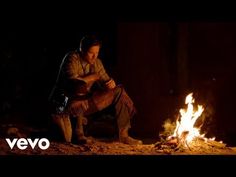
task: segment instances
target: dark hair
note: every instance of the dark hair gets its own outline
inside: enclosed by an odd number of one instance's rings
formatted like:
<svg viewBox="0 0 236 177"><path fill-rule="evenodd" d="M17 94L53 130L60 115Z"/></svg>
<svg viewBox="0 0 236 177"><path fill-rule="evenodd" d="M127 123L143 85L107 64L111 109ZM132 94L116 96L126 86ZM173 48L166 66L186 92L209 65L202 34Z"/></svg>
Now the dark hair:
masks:
<svg viewBox="0 0 236 177"><path fill-rule="evenodd" d="M100 47L102 43L101 42L95 35L87 35L83 37L82 38L80 41L79 52L87 52L90 47L99 45Z"/></svg>

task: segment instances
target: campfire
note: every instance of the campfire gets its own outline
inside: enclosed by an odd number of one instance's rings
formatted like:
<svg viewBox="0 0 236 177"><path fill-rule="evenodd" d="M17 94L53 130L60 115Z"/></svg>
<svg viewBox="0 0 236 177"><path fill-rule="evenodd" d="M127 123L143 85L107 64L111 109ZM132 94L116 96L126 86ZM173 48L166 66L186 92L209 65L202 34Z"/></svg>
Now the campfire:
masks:
<svg viewBox="0 0 236 177"><path fill-rule="evenodd" d="M221 141L215 141L215 138L206 138L205 135L200 133L200 129L202 125L196 127L196 122L201 116L204 110L203 106L199 105L195 106L194 103L195 101L193 97L193 93L191 93L186 96L185 103L187 105L186 109L183 108L179 110L179 114L176 122L172 123L168 120L164 125L164 129L165 129L164 133L160 134L161 141L156 143L155 144L155 149L159 152L165 152L169 153L179 151L185 151L206 152L214 152L223 148L226 148L226 144Z"/></svg>

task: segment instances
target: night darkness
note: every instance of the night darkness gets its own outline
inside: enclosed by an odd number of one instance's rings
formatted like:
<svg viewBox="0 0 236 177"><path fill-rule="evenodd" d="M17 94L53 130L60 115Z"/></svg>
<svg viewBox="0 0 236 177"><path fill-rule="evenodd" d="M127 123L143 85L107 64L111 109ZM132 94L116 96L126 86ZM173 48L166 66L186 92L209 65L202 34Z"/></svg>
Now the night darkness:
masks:
<svg viewBox="0 0 236 177"><path fill-rule="evenodd" d="M44 15L33 16L29 19L29 14L9 17L3 21L0 37L0 75L1 79L0 96L0 122L21 123L26 122L33 126L46 126L49 118L47 114L47 99L55 81L60 62L67 52L78 47L80 38L85 34L96 33L103 41L103 47L100 54L109 74L115 79L117 83L122 83L135 103L138 113L134 118L132 132L138 136L148 138L157 138L165 120L169 118L174 121L179 109L183 107L185 96L192 91L197 103L205 106L205 124L204 128L210 136L214 136L218 139L235 146L236 122L234 109L236 97L235 93L236 87L236 22L209 21L199 22L200 21L162 20L152 18L148 20L130 19L112 17L108 18L99 18L95 21L89 16L84 18L83 13L64 16L63 14L57 15L52 13L48 16Z"/></svg>

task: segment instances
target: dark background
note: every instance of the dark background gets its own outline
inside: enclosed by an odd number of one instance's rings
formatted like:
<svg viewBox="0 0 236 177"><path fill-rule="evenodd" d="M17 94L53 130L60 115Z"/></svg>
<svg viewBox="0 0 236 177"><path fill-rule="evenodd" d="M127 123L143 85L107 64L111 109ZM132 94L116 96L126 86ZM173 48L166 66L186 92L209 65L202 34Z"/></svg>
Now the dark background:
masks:
<svg viewBox="0 0 236 177"><path fill-rule="evenodd" d="M162 125L168 118L175 122L179 109L184 106L184 99L188 93L193 92L196 103L204 105L205 110L203 116L204 124L203 129L210 137L215 136L218 140L222 140L231 145L236 145L235 137L236 133L235 123L236 123L234 106L236 98L235 94L236 80L235 74L236 60L236 21L208 20L182 19L154 16L146 18L130 16L113 17L91 15L87 16L83 13L74 12L72 16L64 13L42 13L35 15L33 8L27 13L11 15L6 14L1 24L0 45L0 75L1 79L0 96L0 122L21 123L28 123L33 126L46 126L49 118L47 111L47 99L55 81L60 62L67 52L78 47L81 37L88 33L96 33L103 41L103 47L100 54L108 73L115 79L117 83L122 83L133 100L138 110L138 114L134 117L132 133L141 137L158 139L159 133L163 130Z"/></svg>

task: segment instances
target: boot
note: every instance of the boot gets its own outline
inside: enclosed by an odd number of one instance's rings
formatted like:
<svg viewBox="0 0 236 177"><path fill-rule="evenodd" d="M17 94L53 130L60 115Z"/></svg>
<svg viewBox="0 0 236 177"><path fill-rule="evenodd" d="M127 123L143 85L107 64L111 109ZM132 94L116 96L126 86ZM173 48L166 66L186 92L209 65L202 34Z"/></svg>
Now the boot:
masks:
<svg viewBox="0 0 236 177"><path fill-rule="evenodd" d="M119 141L122 143L132 145L141 145L143 144L141 140L138 140L133 138L128 135L128 128L123 128L125 129L120 129L119 134Z"/></svg>
<svg viewBox="0 0 236 177"><path fill-rule="evenodd" d="M81 116L79 116L78 118L77 116L76 129L75 131L76 135L76 144L91 144L93 141L93 139L89 137L86 137L84 134L84 130L83 125L86 125L87 123L87 119L85 117Z"/></svg>

